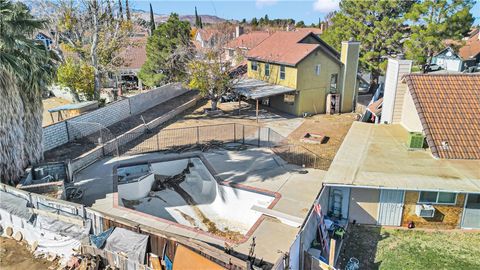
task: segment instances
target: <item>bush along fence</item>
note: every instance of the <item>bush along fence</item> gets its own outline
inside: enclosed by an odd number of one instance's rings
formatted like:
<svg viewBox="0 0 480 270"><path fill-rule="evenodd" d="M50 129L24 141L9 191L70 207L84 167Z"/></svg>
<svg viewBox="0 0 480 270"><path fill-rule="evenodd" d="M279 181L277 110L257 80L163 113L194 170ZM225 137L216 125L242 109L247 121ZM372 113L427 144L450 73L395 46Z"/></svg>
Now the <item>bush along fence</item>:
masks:
<svg viewBox="0 0 480 270"><path fill-rule="evenodd" d="M186 93L189 90L185 88L179 83L174 84L169 84L119 101L113 102L102 108L47 126L43 128L43 145L45 151L50 150L77 139L87 136L96 132L102 132L106 127L118 122L130 116L141 113L159 104ZM102 135L107 138L104 141L111 139L108 133Z"/></svg>
<svg viewBox="0 0 480 270"><path fill-rule="evenodd" d="M103 144L72 161L70 171L75 172L105 156L112 156L131 155L151 152L168 151L179 153L187 151L196 150L205 151L213 147L218 147L226 149L239 149L239 145L248 145L258 147L268 147L276 154L288 163L307 168L325 169L328 165L330 161L322 158L300 145L292 144L287 139L270 128L257 126L232 123L160 130L153 132L152 128L172 118L180 112L172 112L152 121L152 122L137 127ZM177 108L178 111L182 111L187 108ZM185 104L185 107L194 105Z"/></svg>

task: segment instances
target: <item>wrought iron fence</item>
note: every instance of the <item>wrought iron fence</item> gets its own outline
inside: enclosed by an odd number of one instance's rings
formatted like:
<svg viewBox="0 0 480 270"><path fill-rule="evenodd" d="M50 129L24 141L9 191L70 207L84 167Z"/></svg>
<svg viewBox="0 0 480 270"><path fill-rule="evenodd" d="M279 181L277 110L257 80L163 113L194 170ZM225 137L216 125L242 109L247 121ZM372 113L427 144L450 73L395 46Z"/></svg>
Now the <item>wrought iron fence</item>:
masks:
<svg viewBox="0 0 480 270"><path fill-rule="evenodd" d="M104 147L104 154L121 155L129 155L152 152L165 151L182 152L192 150L197 150L204 151L213 147L218 147L230 149L235 148L235 145L249 145L259 147L267 147L271 148L273 152L289 163L308 168L315 168L324 169L328 168L330 161L322 158L313 152L300 145L292 143L286 138L273 130L267 127L240 124L236 123L226 123L228 124L209 125L170 129L162 129L157 132L153 132L146 127L137 129L138 131L126 133L107 143Z"/></svg>

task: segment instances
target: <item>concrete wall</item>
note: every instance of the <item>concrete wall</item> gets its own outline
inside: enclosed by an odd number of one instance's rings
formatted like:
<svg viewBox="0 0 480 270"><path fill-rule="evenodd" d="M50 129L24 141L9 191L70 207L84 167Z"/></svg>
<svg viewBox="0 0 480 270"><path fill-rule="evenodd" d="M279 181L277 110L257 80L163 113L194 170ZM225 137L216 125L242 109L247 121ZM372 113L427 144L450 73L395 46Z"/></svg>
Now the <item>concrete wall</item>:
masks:
<svg viewBox="0 0 480 270"><path fill-rule="evenodd" d="M112 103L102 108L81 115L67 120L67 123L70 141L86 136L98 131L102 128L107 127L130 116L130 109L129 100L125 99Z"/></svg>
<svg viewBox="0 0 480 270"><path fill-rule="evenodd" d="M155 106L185 93L189 90L182 87L181 84L169 84L147 92L126 99L111 103L104 107L45 127L43 129L43 141L44 151L50 150L54 148L62 145L68 142L91 134L98 131L102 128L107 127L120 121L132 115L138 114Z"/></svg>
<svg viewBox="0 0 480 270"><path fill-rule="evenodd" d="M465 199L465 194L457 194L456 205L432 204L436 210L434 218L425 218L417 216L415 212L420 192L416 191L406 191L405 195L404 208L402 219L402 226L406 227L409 221L413 221L417 227L422 228L449 229L460 228Z"/></svg>
<svg viewBox="0 0 480 270"><path fill-rule="evenodd" d="M54 124L43 127L43 145L44 151L49 150L69 142L69 139L67 127L67 123L66 121L62 121Z"/></svg>
<svg viewBox="0 0 480 270"><path fill-rule="evenodd" d="M182 87L181 83L172 83L144 93L130 97L130 104L131 114L135 115L147 110L159 104L183 94L190 90L186 88Z"/></svg>
<svg viewBox="0 0 480 270"><path fill-rule="evenodd" d="M378 215L379 202L380 190L376 189L356 188L351 188L351 196L349 209L349 220L351 223L354 219L358 224L370 224L374 225L377 223Z"/></svg>
<svg viewBox="0 0 480 270"><path fill-rule="evenodd" d="M413 101L413 99L410 93L411 92L407 90L404 96L404 99L402 107L401 119L401 123L408 131L421 132L423 131L423 129L417 110Z"/></svg>

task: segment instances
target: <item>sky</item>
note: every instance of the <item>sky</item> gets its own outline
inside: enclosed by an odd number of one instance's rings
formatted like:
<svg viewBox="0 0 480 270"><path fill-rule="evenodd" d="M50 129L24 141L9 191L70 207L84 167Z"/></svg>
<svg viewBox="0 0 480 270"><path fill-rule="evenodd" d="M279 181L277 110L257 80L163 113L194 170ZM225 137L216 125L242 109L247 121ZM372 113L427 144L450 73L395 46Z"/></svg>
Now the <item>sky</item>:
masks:
<svg viewBox="0 0 480 270"><path fill-rule="evenodd" d="M168 14L174 12L183 15L193 15L196 5L199 15L214 15L226 19L232 19L241 20L245 18L248 20L254 17L263 17L267 13L270 19L281 18L292 18L296 21L302 20L307 24L318 23L319 18L323 18L328 12L338 9L338 4L339 0L247 0L240 1L236 0L201 0L197 1L177 0L130 0L129 2L133 9L149 10L149 3L151 3L155 14ZM480 24L480 0L478 0L472 11L473 14L476 19L476 24Z"/></svg>

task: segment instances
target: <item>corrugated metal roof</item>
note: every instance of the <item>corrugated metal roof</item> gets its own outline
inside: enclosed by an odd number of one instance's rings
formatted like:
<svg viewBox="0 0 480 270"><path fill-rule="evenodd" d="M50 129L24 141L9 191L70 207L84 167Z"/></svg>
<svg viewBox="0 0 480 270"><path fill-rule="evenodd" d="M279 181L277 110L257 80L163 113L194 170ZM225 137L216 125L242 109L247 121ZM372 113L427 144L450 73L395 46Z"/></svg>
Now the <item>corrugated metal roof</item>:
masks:
<svg viewBox="0 0 480 270"><path fill-rule="evenodd" d="M295 89L284 86L278 85L270 84L261 80L253 79L245 79L240 81L237 85L234 86L234 92L244 96L251 99L256 99L268 97L291 92L295 92Z"/></svg>

